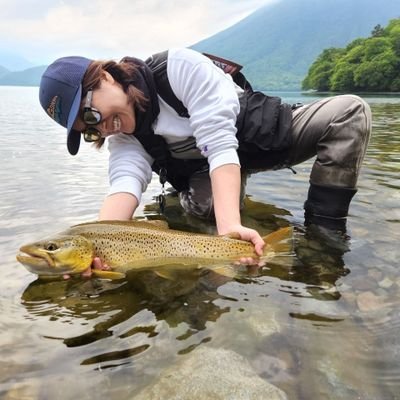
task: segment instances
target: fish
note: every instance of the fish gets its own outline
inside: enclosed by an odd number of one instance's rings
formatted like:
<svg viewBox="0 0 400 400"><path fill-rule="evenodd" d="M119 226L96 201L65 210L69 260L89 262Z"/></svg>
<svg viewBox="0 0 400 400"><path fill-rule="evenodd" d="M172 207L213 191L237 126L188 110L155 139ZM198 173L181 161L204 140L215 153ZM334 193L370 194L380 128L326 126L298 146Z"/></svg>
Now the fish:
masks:
<svg viewBox="0 0 400 400"><path fill-rule="evenodd" d="M285 227L263 237L265 244L262 257L258 257L252 243L240 239L237 233L222 236L194 233L171 229L165 221L145 220L113 221L94 221L75 225L60 233L45 239L21 246L16 257L29 271L41 277L49 277L80 274L92 265L93 257L98 257L110 267L110 271L93 269L93 274L99 278L118 279L124 278L130 270L141 270L147 268L159 268L155 271L161 276L168 278L167 266L172 265L193 266L222 265L219 272L223 274L223 266L236 261L243 257L251 257L257 260L266 261L277 255L290 252L292 248L293 227Z"/></svg>

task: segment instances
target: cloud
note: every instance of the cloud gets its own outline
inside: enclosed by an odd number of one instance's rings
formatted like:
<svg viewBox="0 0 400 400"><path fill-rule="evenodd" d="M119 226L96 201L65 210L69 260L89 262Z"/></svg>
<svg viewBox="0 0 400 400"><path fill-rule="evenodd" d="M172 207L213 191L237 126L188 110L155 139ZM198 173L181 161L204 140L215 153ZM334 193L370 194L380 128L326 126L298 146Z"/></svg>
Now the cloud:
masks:
<svg viewBox="0 0 400 400"><path fill-rule="evenodd" d="M230 26L258 8L275 0L205 0L191 3L189 8L187 1L181 0L170 1L160 0L95 0L84 2L80 0L49 1L23 0L0 0L0 37L4 37L15 51L38 64L47 63L60 56L75 54L96 58L119 58L125 55L134 55L140 57L145 57L152 53L176 46L189 46Z"/></svg>

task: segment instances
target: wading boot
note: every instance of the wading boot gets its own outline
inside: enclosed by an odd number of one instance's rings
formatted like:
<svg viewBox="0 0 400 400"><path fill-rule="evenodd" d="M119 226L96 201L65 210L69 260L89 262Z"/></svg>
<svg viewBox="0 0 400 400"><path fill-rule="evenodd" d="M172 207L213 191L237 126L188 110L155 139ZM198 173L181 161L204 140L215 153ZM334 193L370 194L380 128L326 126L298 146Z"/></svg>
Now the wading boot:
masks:
<svg viewBox="0 0 400 400"><path fill-rule="evenodd" d="M305 214L305 225L307 228L307 232L311 237L318 238L324 245L337 250L343 253L347 251L350 237L346 234L346 225L349 205L357 190L354 188L330 187L317 185L311 183L308 194L308 198L304 204Z"/></svg>
<svg viewBox="0 0 400 400"><path fill-rule="evenodd" d="M311 183L308 193L308 197L304 205L305 213L305 225L307 226L312 224L321 226L332 230L346 232L346 222L350 203L357 190L358 189L352 188L332 187L316 185Z"/></svg>

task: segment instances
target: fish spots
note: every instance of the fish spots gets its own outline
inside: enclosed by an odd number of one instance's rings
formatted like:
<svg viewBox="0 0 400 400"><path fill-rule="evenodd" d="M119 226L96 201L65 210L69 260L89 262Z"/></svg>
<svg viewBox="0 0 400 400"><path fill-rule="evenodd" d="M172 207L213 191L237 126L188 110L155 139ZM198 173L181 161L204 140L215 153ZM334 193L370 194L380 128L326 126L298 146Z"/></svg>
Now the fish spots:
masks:
<svg viewBox="0 0 400 400"><path fill-rule="evenodd" d="M228 260L243 256L250 256L254 255L252 244L231 238L185 232L173 230L140 221L130 222L118 221L103 222L82 224L71 228L69 233L82 236L92 243L94 247L94 253L106 263L112 267L116 267L129 264L142 265L150 265L155 262L165 264L174 259L192 260L195 264L199 259ZM87 250L82 250L80 257L84 258Z"/></svg>

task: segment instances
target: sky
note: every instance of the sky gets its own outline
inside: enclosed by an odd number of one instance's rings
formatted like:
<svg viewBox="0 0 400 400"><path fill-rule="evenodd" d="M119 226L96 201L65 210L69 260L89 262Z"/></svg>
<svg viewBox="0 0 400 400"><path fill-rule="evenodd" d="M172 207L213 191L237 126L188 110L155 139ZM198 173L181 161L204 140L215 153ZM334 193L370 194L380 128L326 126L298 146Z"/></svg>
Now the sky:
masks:
<svg viewBox="0 0 400 400"><path fill-rule="evenodd" d="M0 51L9 51L25 58L35 65L47 64L59 57L69 55L80 55L96 59L117 59L127 55L145 58L153 53L173 47L189 46L218 32L234 24L259 8L278 0L199 0L191 2L184 0L89 0L0 0Z"/></svg>

